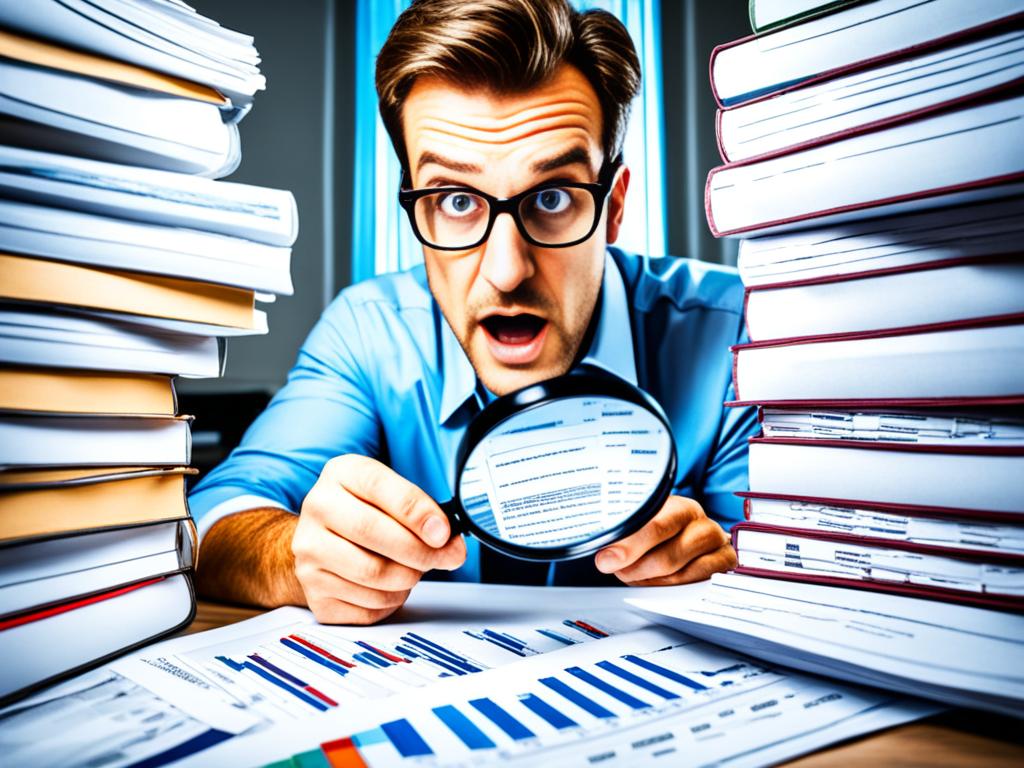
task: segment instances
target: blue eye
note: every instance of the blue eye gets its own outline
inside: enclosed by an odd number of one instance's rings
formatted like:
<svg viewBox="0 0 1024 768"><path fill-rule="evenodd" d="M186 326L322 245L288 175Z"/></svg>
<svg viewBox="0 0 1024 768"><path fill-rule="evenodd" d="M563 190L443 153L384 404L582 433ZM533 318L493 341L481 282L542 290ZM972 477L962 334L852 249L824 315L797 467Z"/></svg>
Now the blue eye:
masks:
<svg viewBox="0 0 1024 768"><path fill-rule="evenodd" d="M554 214L563 212L568 208L572 201L570 194L564 189L554 188L549 188L538 192L533 199L534 206L539 212L547 214Z"/></svg>
<svg viewBox="0 0 1024 768"><path fill-rule="evenodd" d="M478 201L475 196L464 192L456 192L441 196L439 206L443 213L450 216L457 217L463 217L472 214L480 207Z"/></svg>

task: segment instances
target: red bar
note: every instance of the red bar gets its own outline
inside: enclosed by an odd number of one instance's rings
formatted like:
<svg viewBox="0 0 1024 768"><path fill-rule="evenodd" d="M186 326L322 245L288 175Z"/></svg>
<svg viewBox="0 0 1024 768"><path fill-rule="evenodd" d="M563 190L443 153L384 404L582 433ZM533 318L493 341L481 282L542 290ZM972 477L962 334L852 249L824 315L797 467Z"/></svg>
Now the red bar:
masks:
<svg viewBox="0 0 1024 768"><path fill-rule="evenodd" d="M574 623L578 626L584 629L597 634L603 637L609 637L608 633L581 620L575 620Z"/></svg>
<svg viewBox="0 0 1024 768"><path fill-rule="evenodd" d="M399 663L403 662L407 663L411 663L410 660L384 651L374 646L367 642L366 645L375 652L389 661L395 663Z"/></svg>
<svg viewBox="0 0 1024 768"><path fill-rule="evenodd" d="M355 668L355 664L344 660L334 655L322 648L303 638L293 634L288 636L291 639L322 655L326 658L346 668Z"/></svg>
<svg viewBox="0 0 1024 768"><path fill-rule="evenodd" d="M306 686L302 689L330 706L334 707L338 706L338 703L315 688L311 686Z"/></svg>

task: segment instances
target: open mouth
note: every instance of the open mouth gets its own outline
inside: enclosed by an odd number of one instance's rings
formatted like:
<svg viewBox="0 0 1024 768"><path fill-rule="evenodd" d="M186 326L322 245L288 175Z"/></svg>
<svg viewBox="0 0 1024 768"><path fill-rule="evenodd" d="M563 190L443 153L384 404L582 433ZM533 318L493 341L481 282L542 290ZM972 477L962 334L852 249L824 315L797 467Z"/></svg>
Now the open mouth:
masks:
<svg viewBox="0 0 1024 768"><path fill-rule="evenodd" d="M480 321L492 356L498 361L507 365L525 365L533 362L540 356L549 325L548 320L528 313L514 315L492 315Z"/></svg>

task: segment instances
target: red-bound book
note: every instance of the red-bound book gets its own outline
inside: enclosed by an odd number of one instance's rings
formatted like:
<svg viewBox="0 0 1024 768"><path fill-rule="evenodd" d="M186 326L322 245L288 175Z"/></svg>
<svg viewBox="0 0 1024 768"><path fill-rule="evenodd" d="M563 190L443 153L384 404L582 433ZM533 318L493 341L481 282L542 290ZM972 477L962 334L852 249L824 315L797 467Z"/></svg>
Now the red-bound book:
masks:
<svg viewBox="0 0 1024 768"><path fill-rule="evenodd" d="M1001 257L951 259L864 271L859 273L790 280L748 287L745 296L745 320L750 341L762 341L948 323L997 315L1024 314L1024 262L1019 255Z"/></svg>
<svg viewBox="0 0 1024 768"><path fill-rule="evenodd" d="M1015 27L938 50L933 50L772 96L716 111L716 135L720 156L727 163L772 157L952 109L1017 89L1024 83L1024 30Z"/></svg>
<svg viewBox="0 0 1024 768"><path fill-rule="evenodd" d="M749 488L753 494L777 497L815 499L857 499L863 503L901 505L1024 516L1024 446L977 446L889 443L858 440L832 440L796 438L752 438L749 442Z"/></svg>
<svg viewBox="0 0 1024 768"><path fill-rule="evenodd" d="M131 584L85 598L50 606L44 609L8 617L0 622L0 656L6 660L0 672L0 707L49 683L100 664L118 655L186 627L195 615L195 597L189 572L183 572Z"/></svg>
<svg viewBox="0 0 1024 768"><path fill-rule="evenodd" d="M710 63L711 88L719 106L733 105L787 91L854 71L866 69L894 59L945 46L1020 20L1024 13L1016 0L977 0L971 3L960 0L877 0L860 4L765 35L745 37L719 46L712 51Z"/></svg>
<svg viewBox="0 0 1024 768"><path fill-rule="evenodd" d="M1024 144L1020 140L1020 125L1024 115L1024 95L1014 95L933 115L762 160L735 163L712 169L706 179L705 204L708 223L715 236L740 235L751 236L1010 196L1024 191Z"/></svg>
<svg viewBox="0 0 1024 768"><path fill-rule="evenodd" d="M846 586L1024 612L1024 557L998 557L988 553L975 553L949 548L927 547L910 543L898 543L845 534L812 532L752 523L740 523L733 527L732 538L738 561L736 573L835 586Z"/></svg>
<svg viewBox="0 0 1024 768"><path fill-rule="evenodd" d="M1016 314L913 326L760 341L732 346L735 399L731 404L801 405L827 404L831 407L883 407L1000 405L1024 403L1024 314Z"/></svg>

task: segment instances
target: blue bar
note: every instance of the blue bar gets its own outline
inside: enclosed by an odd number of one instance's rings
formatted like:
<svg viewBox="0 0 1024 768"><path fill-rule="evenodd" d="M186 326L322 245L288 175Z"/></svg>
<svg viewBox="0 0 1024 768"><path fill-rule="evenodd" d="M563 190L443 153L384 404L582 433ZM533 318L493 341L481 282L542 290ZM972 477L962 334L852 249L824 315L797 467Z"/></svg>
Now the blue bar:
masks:
<svg viewBox="0 0 1024 768"><path fill-rule="evenodd" d="M603 635L597 634L578 625L570 620L564 620L563 625L576 630L596 639L602 639Z"/></svg>
<svg viewBox="0 0 1024 768"><path fill-rule="evenodd" d="M482 670L459 656L415 633L410 633L401 639L415 646L429 652L453 665L461 668L468 672L478 672Z"/></svg>
<svg viewBox="0 0 1024 768"><path fill-rule="evenodd" d="M634 709L641 709L650 708L650 704L641 700L586 671L579 667L571 667L565 670L571 675L591 685Z"/></svg>
<svg viewBox="0 0 1024 768"><path fill-rule="evenodd" d="M323 666L333 671L342 676L348 675L349 670L325 658L308 648L287 638L281 638L280 642L290 649Z"/></svg>
<svg viewBox="0 0 1024 768"><path fill-rule="evenodd" d="M482 632L487 636L500 640L513 647L520 649L526 648L526 644L504 633L500 633L486 628Z"/></svg>
<svg viewBox="0 0 1024 768"><path fill-rule="evenodd" d="M486 697L469 701L469 704L482 714L514 740L521 740L535 738L535 734L496 703Z"/></svg>
<svg viewBox="0 0 1024 768"><path fill-rule="evenodd" d="M384 662L385 666L391 665L393 662L385 658L372 648L368 647L368 645L362 641L356 641L356 644L365 649L365 653L370 655L374 658Z"/></svg>
<svg viewBox="0 0 1024 768"><path fill-rule="evenodd" d="M365 664L378 668L385 668L391 666L390 662L385 661L374 655L367 652L353 654L353 659L363 662Z"/></svg>
<svg viewBox="0 0 1024 768"><path fill-rule="evenodd" d="M478 634L468 631L464 631L465 634L479 640L489 642L507 651L522 657L527 656L518 647L514 646L507 640L500 636L491 636Z"/></svg>
<svg viewBox="0 0 1024 768"><path fill-rule="evenodd" d="M420 658L427 662L432 663L446 670L446 674L449 673L460 676L469 673L446 662L440 660L428 654L424 651L417 653L403 646L396 646L396 649L404 655L414 658Z"/></svg>
<svg viewBox="0 0 1024 768"><path fill-rule="evenodd" d="M244 668L243 664L236 662L228 657L222 656L216 656L215 658L231 668L233 670L240 673Z"/></svg>
<svg viewBox="0 0 1024 768"><path fill-rule="evenodd" d="M549 638L567 645L577 644L578 642L556 632L545 629L536 629L537 632Z"/></svg>
<svg viewBox="0 0 1024 768"><path fill-rule="evenodd" d="M210 729L188 740L157 754L132 764L132 768L158 768L197 753L234 737L234 734L214 729Z"/></svg>
<svg viewBox="0 0 1024 768"><path fill-rule="evenodd" d="M499 633L506 638L518 644L523 647L527 647L527 643L506 632Z"/></svg>
<svg viewBox="0 0 1024 768"><path fill-rule="evenodd" d="M606 719L617 717L613 713L574 689L562 681L550 676L538 681L580 707L595 717Z"/></svg>
<svg viewBox="0 0 1024 768"><path fill-rule="evenodd" d="M433 708L436 716L471 750L495 748L495 743L458 709L450 704Z"/></svg>
<svg viewBox="0 0 1024 768"><path fill-rule="evenodd" d="M243 666L286 691L320 711L326 711L328 707L323 703L302 691L296 689L277 677L250 662L245 662Z"/></svg>
<svg viewBox="0 0 1024 768"><path fill-rule="evenodd" d="M553 727L560 730L572 727L577 726L577 723L558 711L534 694L527 694L520 698L521 703L547 722Z"/></svg>
<svg viewBox="0 0 1024 768"><path fill-rule="evenodd" d="M404 656L415 658L422 658L421 654L403 646L396 645L396 650Z"/></svg>
<svg viewBox="0 0 1024 768"><path fill-rule="evenodd" d="M301 688L305 688L308 684L291 674L280 668L263 658L258 654L253 653L249 657L252 661L260 665L289 682Z"/></svg>
<svg viewBox="0 0 1024 768"><path fill-rule="evenodd" d="M381 728L395 747L403 757L411 757L433 755L432 750L408 721L404 719L394 721L382 724Z"/></svg>
<svg viewBox="0 0 1024 768"><path fill-rule="evenodd" d="M626 655L622 657L631 663L653 672L673 681L684 685L696 691L700 691L707 690L707 687L671 670L647 660L633 655Z"/></svg>
<svg viewBox="0 0 1024 768"><path fill-rule="evenodd" d="M678 694L667 690L646 679L616 665L609 661L602 661L597 663L598 667L651 692L667 700L672 700L680 698Z"/></svg>

